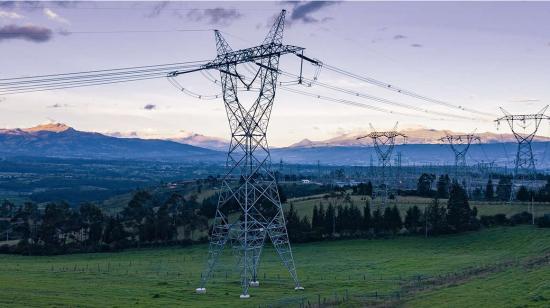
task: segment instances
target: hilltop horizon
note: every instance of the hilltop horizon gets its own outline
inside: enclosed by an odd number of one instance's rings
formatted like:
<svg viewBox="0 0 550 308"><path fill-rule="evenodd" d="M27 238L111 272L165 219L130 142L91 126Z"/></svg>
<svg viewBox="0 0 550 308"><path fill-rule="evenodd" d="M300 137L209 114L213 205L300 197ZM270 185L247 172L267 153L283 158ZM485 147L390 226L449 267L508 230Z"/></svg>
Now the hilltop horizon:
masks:
<svg viewBox="0 0 550 308"><path fill-rule="evenodd" d="M196 132L179 131L173 135L169 135L147 134L147 132L114 132L88 131L77 129L64 123L50 122L24 128L0 128L0 134L29 133L44 131L59 133L69 130L81 132L98 133L106 136L124 139L132 138L148 140L163 140L205 148L220 151L224 151L228 148L229 141L223 138L204 135ZM355 138L366 135L371 131L366 128L365 132L357 132L346 133L324 140L313 140L306 138L288 145L274 148L307 148L333 146L370 146L371 143L369 139L358 140ZM446 133L451 134L467 134L467 132L459 132L448 130L441 130L423 127L399 129L397 130L406 135L408 144L441 144L440 138L445 136ZM480 139L481 143L515 143L516 141L513 135L509 133L496 134L489 132L474 132ZM545 142L550 141L550 137L540 136L536 136L534 141L541 142Z"/></svg>

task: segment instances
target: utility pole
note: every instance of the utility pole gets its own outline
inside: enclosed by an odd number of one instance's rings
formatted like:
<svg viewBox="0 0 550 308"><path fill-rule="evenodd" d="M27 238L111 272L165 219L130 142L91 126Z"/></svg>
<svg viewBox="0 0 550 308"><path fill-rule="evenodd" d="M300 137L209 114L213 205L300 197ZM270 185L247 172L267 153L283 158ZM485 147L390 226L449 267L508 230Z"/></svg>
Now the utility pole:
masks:
<svg viewBox="0 0 550 308"><path fill-rule="evenodd" d="M377 154L379 159L379 164L381 168L381 176L382 196L383 204L385 206L388 195L388 185L386 177L387 169L391 164L391 155L395 145L396 137L403 137L403 143L405 143L407 137L403 134L396 131L398 123L396 123L394 127L391 131L378 131L370 124L372 132L369 134L355 139L359 140L365 138L370 138L372 141Z"/></svg>
<svg viewBox="0 0 550 308"><path fill-rule="evenodd" d="M548 105L535 114L528 114L512 115L502 108L500 108L505 115L495 120L498 129L502 121L506 121L508 124L518 144L515 161L515 166L512 179L512 185L510 195L510 203L514 197L514 190L515 182L520 174L524 174L531 182L531 186L534 185L536 178L535 160L533 155L532 146L532 142L538 130L540 125L543 120L549 120L550 118L544 114L548 107Z"/></svg>
<svg viewBox="0 0 550 308"><path fill-rule="evenodd" d="M230 243L235 245L234 250L238 252L242 291L240 298L249 298L249 287L259 287L258 270L261 254L266 238L272 242L277 253L293 279L296 290L302 290L297 274L275 176L271 168L271 158L267 140L267 131L276 91L280 55L294 54L300 57L303 48L295 46L282 44L285 15L284 9L278 17L261 45L241 50L233 51L219 31L215 31L217 57L200 68L219 70L224 103L231 131L231 139L226 161L228 170L223 179L219 194L219 199L210 239L207 264L196 292L200 294L206 293L206 285L225 246ZM254 82L259 89L259 95L249 107L245 107L238 96L242 83L247 91ZM253 64L257 66L256 77L248 84L244 82L246 78L238 72L239 64ZM241 215L231 215L231 207L237 205ZM180 73L175 71L170 76L176 76Z"/></svg>
<svg viewBox="0 0 550 308"><path fill-rule="evenodd" d="M456 134L454 135L446 133L446 136L439 139L442 142L449 144L455 156L455 163L454 168L455 178L459 183L463 181L466 182L466 186L468 186L463 188L469 193L470 192L469 187L470 181L466 179L468 173L466 161L466 155L471 145L474 141L480 142L480 138L472 133L473 134Z"/></svg>
<svg viewBox="0 0 550 308"><path fill-rule="evenodd" d="M322 179L321 176L320 160L317 160L317 167L318 179L320 183Z"/></svg>

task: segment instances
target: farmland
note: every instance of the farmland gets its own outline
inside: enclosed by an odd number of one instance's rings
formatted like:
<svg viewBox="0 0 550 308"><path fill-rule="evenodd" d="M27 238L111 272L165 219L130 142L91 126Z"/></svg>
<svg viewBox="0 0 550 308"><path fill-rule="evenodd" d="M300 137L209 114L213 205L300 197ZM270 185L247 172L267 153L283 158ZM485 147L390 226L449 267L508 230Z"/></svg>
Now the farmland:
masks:
<svg viewBox="0 0 550 308"><path fill-rule="evenodd" d="M330 241L294 245L295 257L304 292L294 292L292 282L271 249L266 249L260 271L260 288L251 290L251 299L241 301L238 278L230 252L226 250L219 268L208 287L206 296L194 294L208 249L206 245L183 247L131 250L118 253L84 254L47 257L2 256L2 269L0 273L0 306L13 305L28 306L186 306L219 307L222 303L228 306L290 305L297 306L302 303L340 303L346 306L361 306L370 301L409 306L514 306L518 305L547 306L550 302L550 265L544 257L550 255L550 231L529 226L487 228L482 231L424 239L420 237L404 236L387 239Z"/></svg>

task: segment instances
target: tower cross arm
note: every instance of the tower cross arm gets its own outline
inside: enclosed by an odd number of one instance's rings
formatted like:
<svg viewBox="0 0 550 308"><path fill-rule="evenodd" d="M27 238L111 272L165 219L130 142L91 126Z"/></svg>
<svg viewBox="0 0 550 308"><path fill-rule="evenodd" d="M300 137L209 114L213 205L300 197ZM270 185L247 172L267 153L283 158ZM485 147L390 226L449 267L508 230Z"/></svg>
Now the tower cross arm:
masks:
<svg viewBox="0 0 550 308"><path fill-rule="evenodd" d="M447 135L439 139L439 141L452 143L455 141L467 142L476 141L480 141L480 137L473 134L466 134L460 135L456 134L458 135Z"/></svg>
<svg viewBox="0 0 550 308"><path fill-rule="evenodd" d="M233 64L235 65L243 63L256 61L256 60L273 56L279 56L284 54L295 53L304 49L304 48L292 45L274 44L264 44L253 47L230 52L228 53L218 55L214 60L202 66L203 69L218 69Z"/></svg>
<svg viewBox="0 0 550 308"><path fill-rule="evenodd" d="M493 121L497 122L504 121L508 121L512 120L513 121L520 120L518 121L531 120L535 120L550 119L550 116L547 116L543 114L528 114L524 115L505 115Z"/></svg>
<svg viewBox="0 0 550 308"><path fill-rule="evenodd" d="M303 50L305 48L292 45L275 44L271 43L269 44L264 44L250 48L243 49L218 55L215 59L207 63L196 69L189 70L175 71L169 73L167 77L172 77L208 69L221 69L230 65L235 65L254 61L273 56L279 56L285 54L293 53L294 54Z"/></svg>
<svg viewBox="0 0 550 308"><path fill-rule="evenodd" d="M381 137L394 138L400 136L401 136L405 138L408 137L402 133L393 131L390 131L386 132L373 132L367 135L356 138L356 140L359 140L365 138L377 138Z"/></svg>

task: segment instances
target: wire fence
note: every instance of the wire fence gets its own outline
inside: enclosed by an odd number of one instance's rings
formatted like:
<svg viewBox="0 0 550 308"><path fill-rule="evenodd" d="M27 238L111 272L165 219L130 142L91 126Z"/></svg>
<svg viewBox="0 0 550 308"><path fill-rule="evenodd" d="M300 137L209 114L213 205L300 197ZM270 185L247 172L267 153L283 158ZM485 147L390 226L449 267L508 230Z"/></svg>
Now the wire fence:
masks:
<svg viewBox="0 0 550 308"><path fill-rule="evenodd" d="M525 269L529 269L550 264L550 253L542 256L531 258L526 260L512 259L490 264L465 268L459 271L448 272L434 275L418 275L406 278L386 278L385 281L393 281L397 283L394 286L395 291L352 292L347 289L339 292L335 292L331 295L323 294L304 296L287 297L267 304L259 305L258 308L287 307L297 307L304 308L337 306L342 304L351 303L364 305L385 306L398 303L403 299L424 291L448 285L453 285L466 282L471 279L485 276L492 273L498 273L516 267L521 267Z"/></svg>

